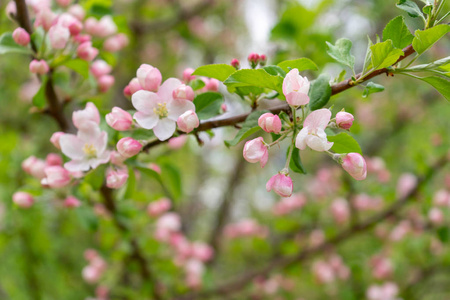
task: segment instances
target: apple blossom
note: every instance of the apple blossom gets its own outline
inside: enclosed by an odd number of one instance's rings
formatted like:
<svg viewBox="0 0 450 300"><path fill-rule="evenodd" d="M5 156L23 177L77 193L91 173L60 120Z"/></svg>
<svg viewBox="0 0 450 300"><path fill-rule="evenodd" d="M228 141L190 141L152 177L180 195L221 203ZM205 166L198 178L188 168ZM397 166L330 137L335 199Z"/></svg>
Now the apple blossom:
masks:
<svg viewBox="0 0 450 300"><path fill-rule="evenodd" d="M112 71L112 67L107 63L103 60L100 59L96 60L91 64L90 69L91 73L97 78L99 78L110 73Z"/></svg>
<svg viewBox="0 0 450 300"><path fill-rule="evenodd" d="M137 111L134 115L134 118L140 126L146 129L152 129L157 138L162 141L171 137L175 131L176 127L176 121L180 115L189 110L195 111L195 106L191 101L185 100L177 100L173 99L173 91L182 84L178 79L173 78L169 78L161 85L157 93L142 90L138 91L132 95L132 102Z"/></svg>
<svg viewBox="0 0 450 300"><path fill-rule="evenodd" d="M128 85L130 92L130 96L140 90L143 90L142 86L141 86L137 77L135 77L130 81Z"/></svg>
<svg viewBox="0 0 450 300"><path fill-rule="evenodd" d="M68 29L70 33L70 35L75 36L79 35L82 29L83 29L83 25L77 18L72 15L67 13L62 13L58 18L57 24L64 27Z"/></svg>
<svg viewBox="0 0 450 300"><path fill-rule="evenodd" d="M43 160L39 159L34 156L31 156L22 162L22 169L27 173L38 179L41 179L45 177L45 173L44 170L46 166L46 164Z"/></svg>
<svg viewBox="0 0 450 300"><path fill-rule="evenodd" d="M63 7L65 7L69 6L72 0L56 0L56 1L58 4L59 5Z"/></svg>
<svg viewBox="0 0 450 300"><path fill-rule="evenodd" d="M262 67L266 65L267 61L267 56L263 54L259 56L260 60L259 63L261 67L262 65Z"/></svg>
<svg viewBox="0 0 450 300"><path fill-rule="evenodd" d="M60 137L60 143L62 152L72 160L64 164L64 167L71 172L82 171L87 171L91 168L95 169L101 164L107 163L110 158L110 152L106 150L107 144L107 132L101 131L97 124L91 121L84 121L82 126L76 135L72 134L66 134Z"/></svg>
<svg viewBox="0 0 450 300"><path fill-rule="evenodd" d="M127 169L117 169L116 171L111 168L109 168L106 173L106 183L107 187L113 189L117 189L123 186L129 177Z"/></svg>
<svg viewBox="0 0 450 300"><path fill-rule="evenodd" d="M28 208L32 206L34 202L34 199L32 195L26 192L17 192L13 194L12 198L14 203L18 206L22 208Z"/></svg>
<svg viewBox="0 0 450 300"><path fill-rule="evenodd" d="M272 190L282 197L290 197L292 194L293 188L292 179L287 175L289 174L283 174L285 173L281 172L270 178L266 185L266 189L269 193Z"/></svg>
<svg viewBox="0 0 450 300"><path fill-rule="evenodd" d="M60 145L59 140L61 136L65 134L64 132L56 132L54 133L53 133L50 139L50 142L58 149L60 149Z"/></svg>
<svg viewBox="0 0 450 300"><path fill-rule="evenodd" d="M117 149L120 154L124 157L128 158L137 155L141 150L143 146L141 143L134 139L130 137L125 137L118 141L117 145Z"/></svg>
<svg viewBox="0 0 450 300"><path fill-rule="evenodd" d="M124 162L126 159L126 157L124 157L119 153L116 151L111 151L110 158L110 162L113 164L117 166L124 166Z"/></svg>
<svg viewBox="0 0 450 300"><path fill-rule="evenodd" d="M174 150L179 149L185 145L188 139L188 135L181 135L177 137L170 138L168 142L168 146L169 148Z"/></svg>
<svg viewBox="0 0 450 300"><path fill-rule="evenodd" d="M5 8L6 15L12 20L14 20L17 13L17 9L16 5L14 1L9 1Z"/></svg>
<svg viewBox="0 0 450 300"><path fill-rule="evenodd" d="M256 67L258 64L260 60L260 56L258 54L254 53L250 53L248 56L248 62L249 62L252 69L256 68Z"/></svg>
<svg viewBox="0 0 450 300"><path fill-rule="evenodd" d="M159 70L156 68L150 65L146 64L142 64L137 71L137 78L141 87L145 90L149 91L156 92L160 86L162 81L162 76Z"/></svg>
<svg viewBox="0 0 450 300"><path fill-rule="evenodd" d="M370 260L370 264L372 268L372 275L377 279L386 279L390 277L392 275L393 271L393 267L391 261L387 258L381 255L374 255Z"/></svg>
<svg viewBox="0 0 450 300"><path fill-rule="evenodd" d="M44 60L37 60L35 59L30 62L29 67L30 72L33 73L42 75L47 73L49 71L49 67L46 61Z"/></svg>
<svg viewBox="0 0 450 300"><path fill-rule="evenodd" d="M282 125L281 121L278 115L274 115L271 113L266 113L262 115L261 115L258 120L258 125L266 132L271 133L269 132L277 133L277 134L281 131Z"/></svg>
<svg viewBox="0 0 450 300"><path fill-rule="evenodd" d="M363 157L358 153L349 153L345 155L344 156L342 160L342 166L354 179L359 180L363 180L366 178L367 174L367 168L366 163Z"/></svg>
<svg viewBox="0 0 450 300"><path fill-rule="evenodd" d="M267 236L268 230L266 227L259 224L255 220L251 219L245 219L235 223L226 225L224 229L224 235L229 238L247 237L254 236L263 237Z"/></svg>
<svg viewBox="0 0 450 300"><path fill-rule="evenodd" d="M117 31L117 26L110 15L105 15L98 21L97 25L96 32L95 32L97 36L102 38L115 34Z"/></svg>
<svg viewBox="0 0 450 300"><path fill-rule="evenodd" d="M367 291L366 294L368 300L397 300L398 288L396 284L391 282L388 282L382 285L371 285Z"/></svg>
<svg viewBox="0 0 450 300"><path fill-rule="evenodd" d="M171 202L170 200L166 198L163 198L156 201L150 203L147 207L147 213L152 217L156 217L168 211L171 207Z"/></svg>
<svg viewBox="0 0 450 300"><path fill-rule="evenodd" d="M68 208L75 208L80 206L81 204L80 200L79 200L73 196L68 196L64 201L64 206Z"/></svg>
<svg viewBox="0 0 450 300"><path fill-rule="evenodd" d="M220 83L217 79L213 78L206 78L205 80L204 78L205 84L205 88L207 91L218 92L219 88L219 83Z"/></svg>
<svg viewBox="0 0 450 300"><path fill-rule="evenodd" d="M436 192L433 197L433 201L434 205L439 206L444 206L442 207L450 206L450 193L444 189L441 189Z"/></svg>
<svg viewBox="0 0 450 300"><path fill-rule="evenodd" d="M300 193L292 195L292 196L287 198L283 198L273 206L272 210L274 214L274 215L279 216L285 215L297 210L301 209L306 203L306 198L304 194Z"/></svg>
<svg viewBox="0 0 450 300"><path fill-rule="evenodd" d="M20 27L16 29L15 29L12 35L13 38L16 43L22 46L27 46L30 42L30 36L26 30Z"/></svg>
<svg viewBox="0 0 450 300"><path fill-rule="evenodd" d="M86 34L79 34L75 36L74 35L73 39L76 43L81 44L82 44L86 42L90 42L91 40L91 36Z"/></svg>
<svg viewBox="0 0 450 300"><path fill-rule="evenodd" d="M230 64L237 70L241 69L240 68L240 63L238 59L234 58L235 59L232 59Z"/></svg>
<svg viewBox="0 0 450 300"><path fill-rule="evenodd" d="M438 208L434 207L428 213L428 218L432 224L437 225L442 225L444 221L444 215L442 211Z"/></svg>
<svg viewBox="0 0 450 300"><path fill-rule="evenodd" d="M97 56L99 52L97 48L92 47L92 42L88 41L87 41L80 44L77 49L77 56L82 59L87 61L91 61Z"/></svg>
<svg viewBox="0 0 450 300"><path fill-rule="evenodd" d="M47 7L43 7L36 15L35 21L34 23L34 27L42 26L45 31L48 31L52 26L56 18L56 15Z"/></svg>
<svg viewBox="0 0 450 300"><path fill-rule="evenodd" d="M61 25L55 25L50 28L48 33L49 35L50 44L53 49L64 49L70 37L70 33L69 29Z"/></svg>
<svg viewBox="0 0 450 300"><path fill-rule="evenodd" d="M310 100L308 94L310 87L310 83L306 77L302 77L299 73L299 69L292 69L286 76L283 81L282 90L288 104L295 107L308 104Z"/></svg>
<svg viewBox="0 0 450 300"><path fill-rule="evenodd" d="M210 246L205 243L201 242L195 242L193 243L192 244L192 256L197 259L203 262L207 262L207 261L211 260L214 254L214 250Z"/></svg>
<svg viewBox="0 0 450 300"><path fill-rule="evenodd" d="M191 132L191 131L199 126L199 120L196 114L193 110L188 110L178 117L177 122L177 124L180 130L187 133Z"/></svg>
<svg viewBox="0 0 450 300"><path fill-rule="evenodd" d="M336 123L338 127L348 130L352 126L354 119L353 115L349 113L340 111L336 115Z"/></svg>
<svg viewBox="0 0 450 300"><path fill-rule="evenodd" d="M264 142L263 137L259 137L257 138L246 142L243 149L243 156L245 160L251 163L261 162L260 163L261 168L264 168L268 160L268 149Z"/></svg>
<svg viewBox="0 0 450 300"><path fill-rule="evenodd" d="M118 107L113 107L112 112L106 115L105 118L108 125L118 131L125 131L130 129L132 125L133 120L131 114Z"/></svg>
<svg viewBox="0 0 450 300"><path fill-rule="evenodd" d="M401 198L406 197L409 193L413 191L416 186L418 181L417 177L413 174L409 173L403 173L398 180L397 185L396 192L397 196Z"/></svg>
<svg viewBox="0 0 450 300"><path fill-rule="evenodd" d="M99 90L101 93L105 93L106 92L114 85L115 79L112 75L104 75L97 79Z"/></svg>
<svg viewBox="0 0 450 300"><path fill-rule="evenodd" d="M62 166L63 162L62 157L59 155L55 153L49 153L46 158L45 163L46 161L46 166Z"/></svg>
<svg viewBox="0 0 450 300"><path fill-rule="evenodd" d="M99 112L97 108L92 102L88 102L83 110L78 110L73 112L72 117L73 124L74 124L76 128L80 129L83 125L84 124L88 122L92 122L99 126L100 122L100 116ZM87 123L90 124L92 123Z"/></svg>
<svg viewBox="0 0 450 300"><path fill-rule="evenodd" d="M192 88L191 87L184 84L182 84L177 88L173 90L173 94L172 95L174 99L179 100L186 100L193 101L195 97L195 94Z"/></svg>
<svg viewBox="0 0 450 300"><path fill-rule="evenodd" d="M196 78L196 76L191 74L195 71L195 70L191 68L186 68L183 72L183 81L186 83L188 83Z"/></svg>
<svg viewBox="0 0 450 300"><path fill-rule="evenodd" d="M333 146L333 142L328 142L326 134L324 130L327 126L330 120L331 116L331 110L323 108L312 112L306 117L303 126L304 126L298 134L296 138L295 146L301 150L303 150L308 146L312 149L316 151L327 151Z"/></svg>
<svg viewBox="0 0 450 300"><path fill-rule="evenodd" d="M154 163L150 163L149 165L148 163L148 168L156 172L156 173L161 174L161 167L158 165Z"/></svg>
<svg viewBox="0 0 450 300"><path fill-rule="evenodd" d="M110 37L103 43L103 49L106 51L111 52L115 52L119 51L128 45L129 41L127 36L125 34L121 33Z"/></svg>
<svg viewBox="0 0 450 300"><path fill-rule="evenodd" d="M348 203L346 199L340 198L336 198L332 203L330 209L331 207L331 212L336 222L340 224L344 223L349 219L350 215L350 208Z"/></svg>
<svg viewBox="0 0 450 300"><path fill-rule="evenodd" d="M68 13L72 15L80 21L82 21L85 17L85 13L84 9L81 5L77 4L73 4L75 5L71 5L68 10Z"/></svg>

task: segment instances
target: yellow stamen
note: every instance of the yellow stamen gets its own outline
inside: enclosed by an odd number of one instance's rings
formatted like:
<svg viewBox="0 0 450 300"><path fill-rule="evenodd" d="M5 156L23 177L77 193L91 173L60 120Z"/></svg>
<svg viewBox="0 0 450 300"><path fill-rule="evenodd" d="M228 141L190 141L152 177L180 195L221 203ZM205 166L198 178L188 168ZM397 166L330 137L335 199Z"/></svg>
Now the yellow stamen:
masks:
<svg viewBox="0 0 450 300"><path fill-rule="evenodd" d="M168 112L167 108L166 103L158 103L156 108L153 109L154 113L158 115L160 118L160 119L164 118L168 116Z"/></svg>
<svg viewBox="0 0 450 300"><path fill-rule="evenodd" d="M92 157L96 157L97 153L96 149L93 144L85 144L83 148L83 151L87 156Z"/></svg>

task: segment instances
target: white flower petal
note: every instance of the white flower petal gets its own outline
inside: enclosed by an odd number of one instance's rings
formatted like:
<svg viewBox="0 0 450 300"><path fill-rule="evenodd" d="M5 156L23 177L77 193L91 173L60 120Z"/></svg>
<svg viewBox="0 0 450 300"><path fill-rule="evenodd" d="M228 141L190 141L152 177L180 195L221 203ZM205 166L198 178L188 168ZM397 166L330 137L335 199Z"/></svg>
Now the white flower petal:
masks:
<svg viewBox="0 0 450 300"><path fill-rule="evenodd" d="M153 129L155 135L158 139L162 141L166 140L172 136L175 131L176 127L176 122L167 118L163 118L165 119L160 119L158 123Z"/></svg>
<svg viewBox="0 0 450 300"><path fill-rule="evenodd" d="M157 107L157 103L161 103L162 101L159 96L155 93L143 90L138 91L132 95L132 103L135 108L140 112L142 112L148 114L153 113L153 108Z"/></svg>
<svg viewBox="0 0 450 300"><path fill-rule="evenodd" d="M65 134L60 137L59 143L60 141L61 150L64 154L70 158L75 160L79 160L83 159L84 155L83 148L85 143L80 139L76 136L72 134Z"/></svg>
<svg viewBox="0 0 450 300"><path fill-rule="evenodd" d="M298 134L296 138L296 140L295 145L298 149L303 150L306 148L306 144L305 139L307 137L308 133L308 127L304 127Z"/></svg>
<svg viewBox="0 0 450 300"><path fill-rule="evenodd" d="M73 160L64 164L65 169L66 169L71 172L86 171L90 170L89 169L89 162L86 160Z"/></svg>
<svg viewBox="0 0 450 300"><path fill-rule="evenodd" d="M167 105L168 113L168 118L174 121L177 121L178 117L184 113L189 110L193 110L195 113L195 106L192 101L186 100L172 100L174 101L170 101Z"/></svg>
<svg viewBox="0 0 450 300"><path fill-rule="evenodd" d="M165 102L170 102L173 98L172 94L175 89L179 87L182 83L181 81L175 78L168 78L159 88L157 93L160 98Z"/></svg>
<svg viewBox="0 0 450 300"><path fill-rule="evenodd" d="M141 112L136 112L133 117L142 128L149 129L153 129L157 124L159 120L159 116L154 113L150 114L146 114Z"/></svg>

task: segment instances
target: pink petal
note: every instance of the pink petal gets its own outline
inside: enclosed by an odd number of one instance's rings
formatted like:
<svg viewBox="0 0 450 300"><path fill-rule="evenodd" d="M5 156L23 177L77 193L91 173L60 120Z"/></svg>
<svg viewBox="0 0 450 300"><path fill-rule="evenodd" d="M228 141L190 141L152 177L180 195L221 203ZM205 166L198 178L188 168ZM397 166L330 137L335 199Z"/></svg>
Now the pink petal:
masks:
<svg viewBox="0 0 450 300"><path fill-rule="evenodd" d="M170 119L166 118L162 119L160 119L158 123L153 129L155 135L158 139L162 141L166 140L172 136L175 131L176 127L176 122Z"/></svg>
<svg viewBox="0 0 450 300"><path fill-rule="evenodd" d="M331 111L328 109L324 108L322 109L316 110L310 113L306 118L304 122L304 126L306 127L310 127L311 129L315 129L319 128L323 130L326 128L331 118Z"/></svg>
<svg viewBox="0 0 450 300"><path fill-rule="evenodd" d="M88 171L89 169L89 162L86 160L72 160L72 161L65 163L64 166L67 170L71 172L84 171Z"/></svg>
<svg viewBox="0 0 450 300"><path fill-rule="evenodd" d="M308 135L308 127L304 127L298 134L296 138L296 140L295 145L298 149L303 150L305 149L307 145L306 144L305 139Z"/></svg>
<svg viewBox="0 0 450 300"><path fill-rule="evenodd" d="M175 78L168 78L160 87L157 93L160 98L165 102L170 102L173 98L172 94L175 89L182 85L181 81Z"/></svg>
<svg viewBox="0 0 450 300"><path fill-rule="evenodd" d="M158 103L164 102L162 100L156 93L143 90L138 91L132 95L132 103L135 108L140 112L144 113L149 114L153 113L153 109L157 106L157 102Z"/></svg>
<svg viewBox="0 0 450 300"><path fill-rule="evenodd" d="M104 153L106 149L107 145L107 140L108 138L107 133L103 131L98 138L94 142L93 140L93 145L95 148L97 152L97 155Z"/></svg>
<svg viewBox="0 0 450 300"><path fill-rule="evenodd" d="M136 112L133 117L135 117L134 118L140 126L146 129L153 129L157 124L159 120L159 116L153 113L151 114L147 114L140 112Z"/></svg>
<svg viewBox="0 0 450 300"><path fill-rule="evenodd" d="M177 121L178 117L184 113L189 110L191 110L195 111L195 106L192 101L184 100L173 100L168 103L167 107L168 111L168 118L174 121Z"/></svg>

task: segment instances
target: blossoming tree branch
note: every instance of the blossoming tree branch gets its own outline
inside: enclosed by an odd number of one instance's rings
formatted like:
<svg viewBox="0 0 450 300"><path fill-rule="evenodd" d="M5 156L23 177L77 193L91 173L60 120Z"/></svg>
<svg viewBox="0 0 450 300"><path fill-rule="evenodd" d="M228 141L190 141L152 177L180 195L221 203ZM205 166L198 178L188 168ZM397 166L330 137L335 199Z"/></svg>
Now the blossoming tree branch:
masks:
<svg viewBox="0 0 450 300"><path fill-rule="evenodd" d="M33 155L22 161L21 168L39 187L31 189L25 185L12 195L12 201L18 209L31 210L50 199L57 199L65 209L80 210L83 206L101 218L110 218L119 237L111 246L127 248L124 254L114 258L107 256L108 249L96 250L94 246L84 252L85 267L79 270L80 279L95 287L95 299L231 299L232 295L253 295L250 299L285 299L269 296L280 290L290 297L301 298L294 279L289 279L287 270L292 266L321 257L312 264L311 271L319 285L348 280L354 271L335 250L337 246L389 220L402 219L401 209L414 199L448 161L448 152L434 158L421 175L405 174L399 179L393 201L383 205L379 198L354 193L354 185L374 173L381 184L389 181L389 172L381 158L366 157L352 131L359 119L345 109L337 110L329 103L332 96L361 87L360 99L385 90L376 80L386 76L392 89L397 78L408 77L413 85L429 85L450 102L450 57L436 57L435 47L441 39L445 40L450 32L444 0L426 1L399 0L396 7L405 14L393 18L374 39L369 38L362 66L357 66L350 39L342 38L326 43L326 53L341 69L340 75L333 78L308 57L294 58L270 65L271 58L264 54L250 53L246 62L233 59L228 63L202 65L196 69L186 68L179 79L162 73L157 66L143 62L125 87L119 86L128 105L112 107L105 115L92 99L111 90L118 81L112 73L120 52L130 44L129 37L118 28L119 19L102 9L102 1L88 1L76 4L71 1L15 0L7 4L6 13L17 28L0 36L0 54L4 57L15 52L28 62L28 72L37 77L38 87L29 106L44 121L47 114L60 128L49 139L55 150L44 158ZM290 232L280 235L267 223L248 218L229 224L230 205L226 197L216 216L210 241L202 241L185 225L191 222L181 217L180 208L185 197L174 185L181 177L171 166L148 161L148 155L165 156L158 148L180 149L192 135L200 147L210 139L222 138L216 128L235 127L234 138L224 140L225 145L242 153L236 169L236 179L230 186L231 196L246 163L258 164L261 169L270 168L278 171L265 175L265 184L257 188L278 195L271 214L281 219L308 206L307 188L295 180L309 173L315 178L312 184L315 198L331 195L334 199L329 208L336 228L326 233L313 219L308 226L289 226ZM225 244L240 240L266 240L275 253L237 272L221 272L220 256L228 250ZM392 265L387 250L370 259L374 281L362 294L369 300L393 300L407 293L407 286L392 280ZM438 191L423 230L441 225L444 217L439 206L450 206L450 193L447 188ZM139 203L132 218L122 203L132 206L140 182L156 184L163 192L149 195L145 210ZM308 169L302 161L305 156L319 159L326 156L340 168ZM399 221L388 239L399 240L412 229L408 221ZM230 116L227 98L239 99L241 109ZM145 232L135 230L134 220L152 225ZM411 19L420 23L421 28L412 33L407 25ZM296 240L294 251L286 251L279 245ZM136 286L136 294L127 294L120 287ZM348 195L339 195L339 184L348 187ZM158 251L147 252L149 242ZM137 264L137 269L127 268L130 262ZM429 60L419 64L425 52ZM314 211L312 219L318 218L320 211ZM254 242L253 251L258 252L258 243ZM378 234L388 240L386 232Z"/></svg>

